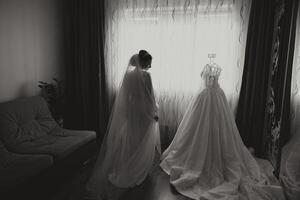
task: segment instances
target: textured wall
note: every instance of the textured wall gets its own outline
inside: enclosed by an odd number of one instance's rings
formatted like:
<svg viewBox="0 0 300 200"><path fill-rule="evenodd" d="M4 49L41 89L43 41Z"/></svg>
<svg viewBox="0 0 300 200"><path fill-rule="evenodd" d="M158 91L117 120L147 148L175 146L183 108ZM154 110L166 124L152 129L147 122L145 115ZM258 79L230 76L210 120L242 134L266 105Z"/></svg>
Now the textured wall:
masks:
<svg viewBox="0 0 300 200"><path fill-rule="evenodd" d="M63 56L62 33L63 35L60 0L0 0L0 102L10 100L16 98L38 94L39 90L36 83L40 80L49 81L54 77L62 78L63 72L62 68L64 64L62 60Z"/></svg>

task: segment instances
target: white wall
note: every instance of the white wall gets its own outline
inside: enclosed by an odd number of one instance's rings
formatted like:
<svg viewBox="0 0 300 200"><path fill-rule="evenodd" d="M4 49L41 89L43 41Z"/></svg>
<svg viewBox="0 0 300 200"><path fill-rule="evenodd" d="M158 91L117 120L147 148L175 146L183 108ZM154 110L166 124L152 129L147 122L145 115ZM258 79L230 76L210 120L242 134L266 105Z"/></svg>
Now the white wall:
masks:
<svg viewBox="0 0 300 200"><path fill-rule="evenodd" d="M21 97L35 95L39 93L38 80L51 81L53 77L63 78L63 66L62 55L63 51L62 36L62 20L60 8L60 0L0 0L0 102L9 100Z"/></svg>

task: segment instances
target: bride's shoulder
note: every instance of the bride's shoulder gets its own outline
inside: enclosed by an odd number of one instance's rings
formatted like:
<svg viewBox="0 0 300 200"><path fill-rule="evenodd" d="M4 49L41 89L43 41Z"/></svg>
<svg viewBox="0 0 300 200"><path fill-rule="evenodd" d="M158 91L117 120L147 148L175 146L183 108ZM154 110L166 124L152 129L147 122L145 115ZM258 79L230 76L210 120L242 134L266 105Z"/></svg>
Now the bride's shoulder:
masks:
<svg viewBox="0 0 300 200"><path fill-rule="evenodd" d="M143 70L142 72L144 76L148 78L151 77L150 73L147 71Z"/></svg>

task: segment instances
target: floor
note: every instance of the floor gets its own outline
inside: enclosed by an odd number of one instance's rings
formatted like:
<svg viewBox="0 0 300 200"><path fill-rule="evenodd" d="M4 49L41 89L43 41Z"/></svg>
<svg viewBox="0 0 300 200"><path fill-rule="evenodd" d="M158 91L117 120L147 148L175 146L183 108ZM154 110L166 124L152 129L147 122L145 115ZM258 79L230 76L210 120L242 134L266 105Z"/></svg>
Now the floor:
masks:
<svg viewBox="0 0 300 200"><path fill-rule="evenodd" d="M178 193L169 183L169 176L162 171L159 166L155 166L150 174L143 183L139 186L129 190L120 195L120 200L182 200L189 200L189 198L183 196ZM47 200L84 200L84 188L85 184L88 179L92 168L92 164L89 164L81 170L75 175L71 178L62 183L55 195L54 195ZM268 174L272 177L272 167L268 162L264 160L258 159L258 162L267 175ZM278 184L277 178L272 180L273 184Z"/></svg>
<svg viewBox="0 0 300 200"><path fill-rule="evenodd" d="M163 172L157 165L151 173L142 184L136 187L125 192L121 195L120 200L180 200L187 200L190 199L183 196L178 193L171 187L169 183L169 179L168 175ZM58 190L56 194L48 200L84 200L84 186L87 180L90 173L90 167L86 168L77 174L72 178L61 185Z"/></svg>
<svg viewBox="0 0 300 200"><path fill-rule="evenodd" d="M60 181L55 184L48 184L45 190L43 190L41 195L35 195L32 197L30 196L34 193L27 191L30 193L29 198L22 195L21 199L40 200L86 200L84 195L85 191L85 185L90 176L92 170L95 162L96 158L94 158L78 169L71 170L69 171L74 171L72 175L60 178ZM181 195L170 185L169 180L169 176L162 171L158 165L159 161L159 156L157 155L155 161L157 164L149 175L144 182L140 185L123 193L118 200L188 200L190 199ZM277 178L271 179L274 177L272 173L273 169L270 163L266 160L256 159L261 167L269 177L272 183L276 185L279 184ZM166 148L168 144L162 144L162 149ZM11 198L1 198L1 200L11 200ZM32 191L37 191L38 189L32 187ZM18 200L21 198L17 198Z"/></svg>
<svg viewBox="0 0 300 200"><path fill-rule="evenodd" d="M169 183L169 176L162 171L158 166L145 181L145 182L138 187L135 188L129 191L123 195L120 199L123 200L133 200L137 199L150 200L188 200L189 198L183 196L178 193Z"/></svg>
<svg viewBox="0 0 300 200"><path fill-rule="evenodd" d="M159 161L159 156L157 155L155 160L156 166L154 166L151 172L142 184L134 188L127 191L122 192L119 196L120 196L119 200L189 200L189 198L183 196L178 193L169 183L169 176L162 171L158 165ZM93 167L94 160L87 164L75 174L67 180L61 182L57 188L57 192L47 195L47 199L43 198L43 200L85 200L84 195L84 191L85 185L91 173Z"/></svg>

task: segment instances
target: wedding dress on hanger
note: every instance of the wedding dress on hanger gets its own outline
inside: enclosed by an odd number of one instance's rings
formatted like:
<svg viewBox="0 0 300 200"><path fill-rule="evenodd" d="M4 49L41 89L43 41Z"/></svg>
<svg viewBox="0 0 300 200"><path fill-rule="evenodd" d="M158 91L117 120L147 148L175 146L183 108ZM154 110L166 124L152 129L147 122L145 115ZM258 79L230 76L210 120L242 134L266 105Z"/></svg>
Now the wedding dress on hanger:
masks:
<svg viewBox="0 0 300 200"><path fill-rule="evenodd" d="M205 66L201 74L204 86L190 104L186 112L174 138L170 145L162 155L160 167L170 176L170 182L178 192L193 199L226 200L232 200L249 199L253 200L266 199L282 199L283 195L272 196L265 187L268 187L268 181L266 176L260 169L259 165L243 143L236 125L233 114L229 106L225 95L219 84L218 80L222 69L216 63L210 63Z"/></svg>

